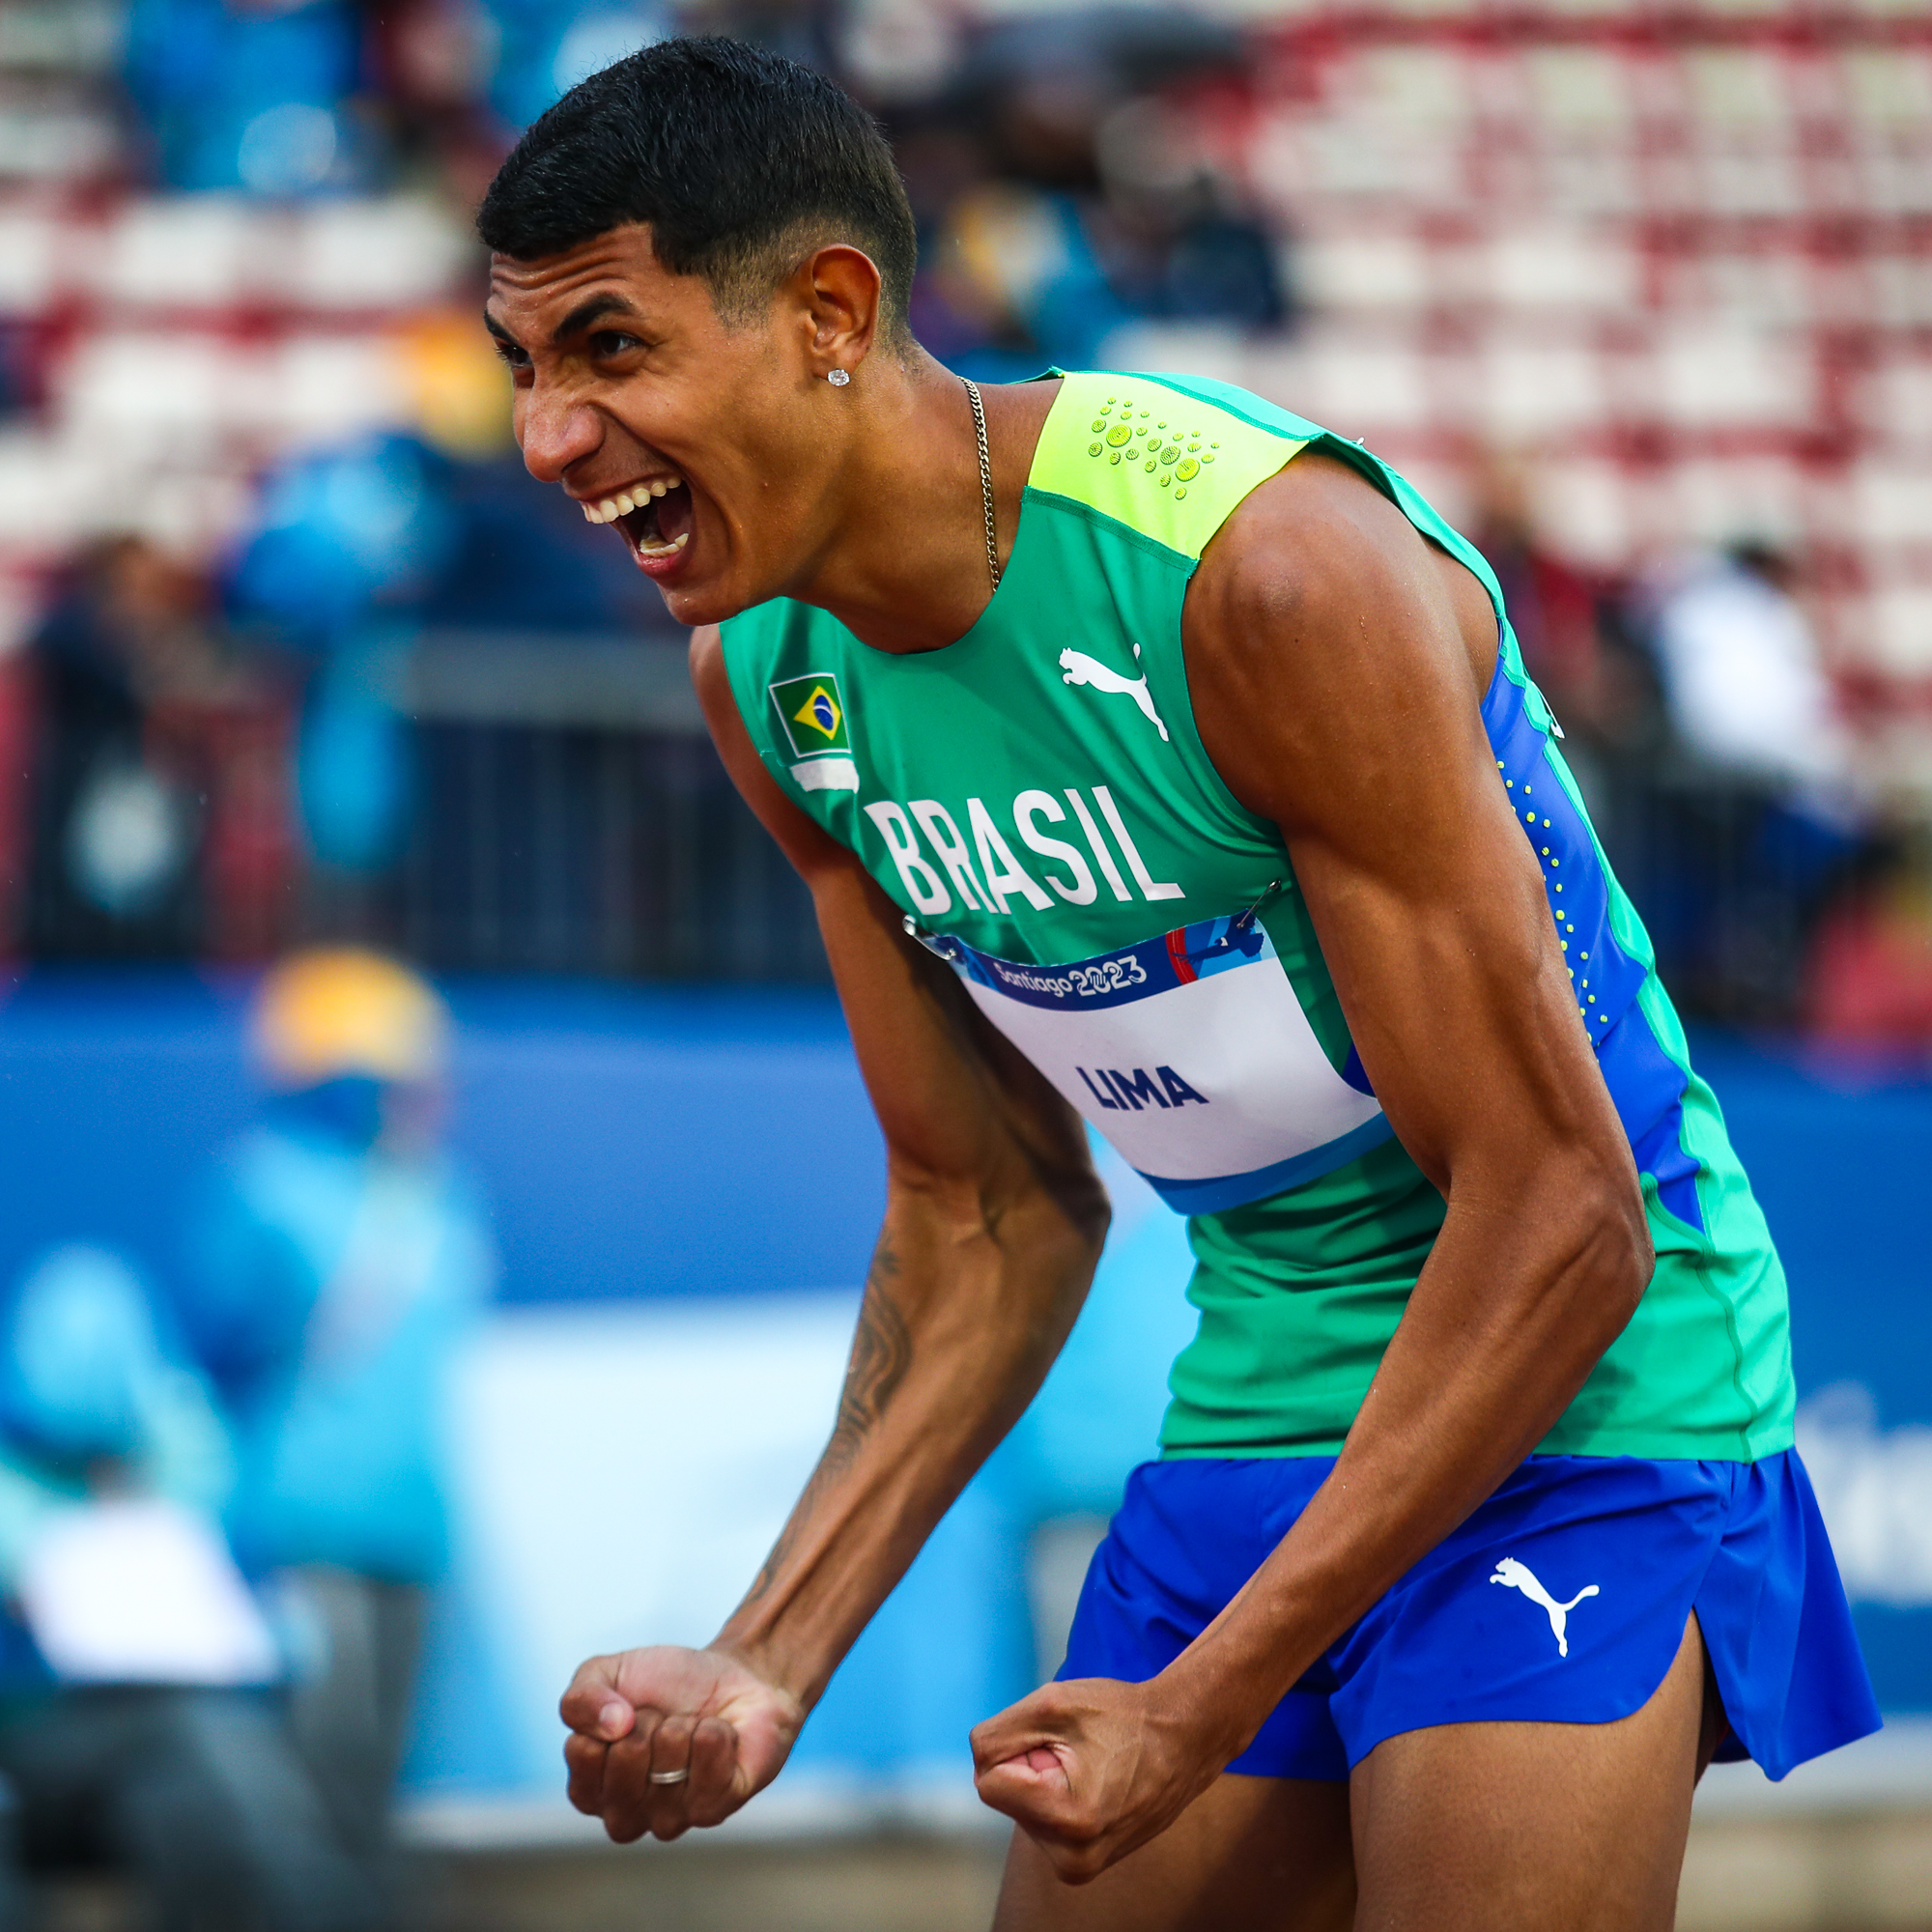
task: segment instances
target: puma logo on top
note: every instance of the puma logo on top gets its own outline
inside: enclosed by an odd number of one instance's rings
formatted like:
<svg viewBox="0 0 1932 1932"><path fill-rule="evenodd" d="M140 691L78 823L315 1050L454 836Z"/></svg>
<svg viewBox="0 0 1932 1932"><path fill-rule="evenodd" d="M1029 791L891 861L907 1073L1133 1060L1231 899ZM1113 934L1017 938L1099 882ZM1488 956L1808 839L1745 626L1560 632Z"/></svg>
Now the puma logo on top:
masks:
<svg viewBox="0 0 1932 1932"><path fill-rule="evenodd" d="M1553 1600L1534 1574L1522 1562L1511 1557L1500 1558L1489 1581L1516 1589L1546 1610L1561 1656L1567 1658L1567 1615L1584 1599L1599 1596L1599 1586L1593 1583L1585 1586L1566 1605Z"/></svg>
<svg viewBox="0 0 1932 1932"><path fill-rule="evenodd" d="M1144 715L1155 725L1163 742L1169 741L1168 728L1158 715L1149 692L1147 678L1129 679L1083 652L1068 647L1060 653L1059 662L1064 673L1064 682L1069 685L1085 685L1104 693L1130 696ZM1138 663L1142 648L1135 642L1133 649Z"/></svg>

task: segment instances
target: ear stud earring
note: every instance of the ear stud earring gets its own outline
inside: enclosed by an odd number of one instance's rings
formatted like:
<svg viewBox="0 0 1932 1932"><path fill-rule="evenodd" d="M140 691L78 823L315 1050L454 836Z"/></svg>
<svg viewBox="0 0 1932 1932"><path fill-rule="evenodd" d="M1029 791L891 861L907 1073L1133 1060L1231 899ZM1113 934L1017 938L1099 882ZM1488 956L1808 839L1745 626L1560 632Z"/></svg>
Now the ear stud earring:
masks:
<svg viewBox="0 0 1932 1932"><path fill-rule="evenodd" d="M848 385L851 380L850 373L842 367L836 367L828 371L826 379L831 385L839 388Z"/></svg>

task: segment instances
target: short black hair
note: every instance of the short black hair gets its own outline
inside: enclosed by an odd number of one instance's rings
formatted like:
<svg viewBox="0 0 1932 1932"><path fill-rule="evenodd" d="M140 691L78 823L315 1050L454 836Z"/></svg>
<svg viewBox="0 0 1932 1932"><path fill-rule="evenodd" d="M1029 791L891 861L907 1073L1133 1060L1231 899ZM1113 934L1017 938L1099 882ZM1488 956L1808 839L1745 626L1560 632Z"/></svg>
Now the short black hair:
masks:
<svg viewBox="0 0 1932 1932"><path fill-rule="evenodd" d="M718 312L728 323L750 320L810 249L838 241L862 247L881 271L884 332L897 347L909 343L908 303L917 252L913 215L888 143L872 117L822 74L775 53L721 37L668 39L623 58L575 86L529 128L504 161L479 208L476 231L491 250L524 261L554 255L630 222L649 225L655 256L668 270L705 277Z"/></svg>

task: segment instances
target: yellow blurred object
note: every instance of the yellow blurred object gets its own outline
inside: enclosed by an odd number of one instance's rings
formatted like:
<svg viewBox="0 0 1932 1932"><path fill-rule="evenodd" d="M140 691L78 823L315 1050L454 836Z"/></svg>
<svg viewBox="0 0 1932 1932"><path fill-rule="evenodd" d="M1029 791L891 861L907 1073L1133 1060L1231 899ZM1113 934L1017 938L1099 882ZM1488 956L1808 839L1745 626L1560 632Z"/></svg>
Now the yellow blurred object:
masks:
<svg viewBox="0 0 1932 1932"><path fill-rule="evenodd" d="M258 993L252 1020L252 1045L268 1080L283 1089L298 1089L342 1076L360 1075L386 1081L426 1081L440 1073L447 1054L448 1015L440 1000L420 977L389 958L358 948L310 950L291 955L269 972Z"/></svg>
<svg viewBox="0 0 1932 1932"><path fill-rule="evenodd" d="M992 321L1022 321L1040 289L1067 270L1068 246L1060 217L1045 197L1028 188L990 183L963 192L952 206L936 258L936 270L955 307Z"/></svg>
<svg viewBox="0 0 1932 1932"><path fill-rule="evenodd" d="M395 339L416 424L426 440L444 454L460 461L496 455L511 444L510 386L504 367L473 317L449 310L437 310L418 315L397 331Z"/></svg>

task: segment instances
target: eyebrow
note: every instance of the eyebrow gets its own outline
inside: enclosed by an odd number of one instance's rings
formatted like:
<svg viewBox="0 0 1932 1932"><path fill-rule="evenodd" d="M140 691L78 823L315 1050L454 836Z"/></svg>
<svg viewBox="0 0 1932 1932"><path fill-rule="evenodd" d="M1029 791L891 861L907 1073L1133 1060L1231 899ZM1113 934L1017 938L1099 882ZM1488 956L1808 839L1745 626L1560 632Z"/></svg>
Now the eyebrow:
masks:
<svg viewBox="0 0 1932 1932"><path fill-rule="evenodd" d="M621 297L611 292L590 297L568 314L553 330L551 336L551 347L559 347L572 336L589 327L592 323L611 315L636 318L639 312ZM485 327L499 340L517 346L509 332L485 307L483 317Z"/></svg>
<svg viewBox="0 0 1932 1932"><path fill-rule="evenodd" d="M552 347L560 347L566 340L587 328L594 322L611 315L616 315L635 318L639 313L624 299L611 292L590 297L568 314L553 331L551 339Z"/></svg>

